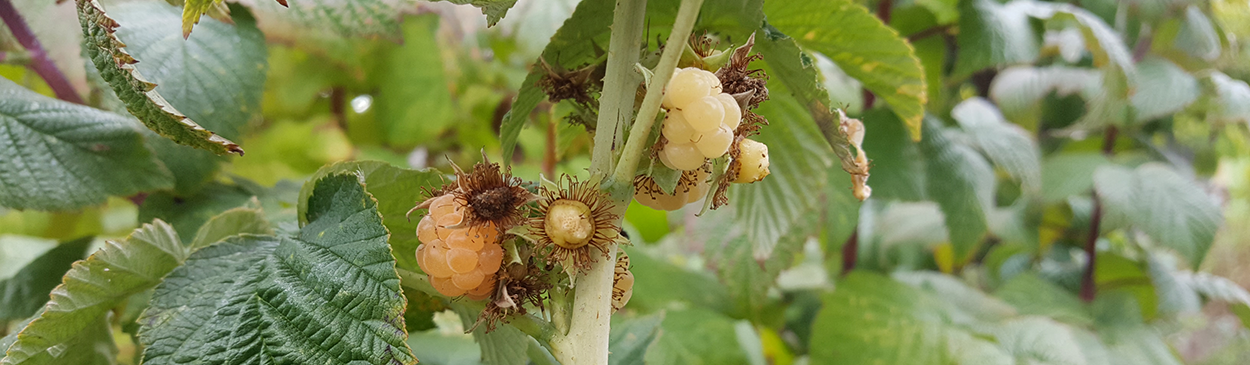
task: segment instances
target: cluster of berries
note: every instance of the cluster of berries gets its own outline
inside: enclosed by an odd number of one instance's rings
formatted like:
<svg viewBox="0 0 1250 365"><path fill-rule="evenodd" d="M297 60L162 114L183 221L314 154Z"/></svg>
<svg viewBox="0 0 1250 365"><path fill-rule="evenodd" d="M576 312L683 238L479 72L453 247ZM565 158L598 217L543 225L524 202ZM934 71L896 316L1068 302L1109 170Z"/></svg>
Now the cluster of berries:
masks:
<svg viewBox="0 0 1250 365"><path fill-rule="evenodd" d="M495 275L502 263L503 250L500 244L500 235L492 223L470 226L462 225L467 207L450 193L435 198L429 206L429 214L422 218L418 225L418 238L422 242L417 251L418 264L429 276L432 285L438 292L450 297L465 295L472 300L486 299L491 295L496 283Z"/></svg>
<svg viewBox="0 0 1250 365"><path fill-rule="evenodd" d="M689 67L676 70L665 92L663 105L668 111L662 126L662 134L668 142L659 153L660 160L669 168L690 171L704 166L705 159L721 157L727 153L734 139L734 132L742 121L742 110L736 99L729 94L723 93L720 81L713 73L697 68Z"/></svg>

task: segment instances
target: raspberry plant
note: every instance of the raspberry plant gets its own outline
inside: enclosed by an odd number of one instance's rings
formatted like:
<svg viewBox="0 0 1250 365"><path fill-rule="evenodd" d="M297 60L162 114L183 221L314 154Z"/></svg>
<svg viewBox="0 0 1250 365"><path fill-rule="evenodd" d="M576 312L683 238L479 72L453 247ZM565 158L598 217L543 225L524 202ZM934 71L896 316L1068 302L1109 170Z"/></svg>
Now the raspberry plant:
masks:
<svg viewBox="0 0 1250 365"><path fill-rule="evenodd" d="M0 0L0 309L0 365L35 364L546 364L1242 364L1250 353L1250 294L1245 290L1250 190L1250 74L1243 51L1250 33L1245 1L1040 1L660 0L240 1Z"/></svg>

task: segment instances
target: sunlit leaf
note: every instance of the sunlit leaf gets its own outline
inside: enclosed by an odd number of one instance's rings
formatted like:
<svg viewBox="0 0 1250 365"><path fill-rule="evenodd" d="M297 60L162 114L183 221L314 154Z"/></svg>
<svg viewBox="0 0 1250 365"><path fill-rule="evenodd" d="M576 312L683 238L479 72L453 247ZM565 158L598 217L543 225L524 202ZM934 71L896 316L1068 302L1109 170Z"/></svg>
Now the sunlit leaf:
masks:
<svg viewBox="0 0 1250 365"><path fill-rule="evenodd" d="M373 197L366 192L357 174L337 174L314 179L305 203L307 223L293 236L240 235L196 252L188 259L187 264L173 271L157 288L141 320L140 338L146 346L142 357L145 364L223 363L326 363L409 364L417 363L407 345L402 316L406 303L386 240L388 235Z"/></svg>
<svg viewBox="0 0 1250 365"><path fill-rule="evenodd" d="M1093 172L1101 166L1112 163L1105 156L1099 153L1062 153L1049 156L1042 166L1042 181L1043 199L1047 202L1055 202L1062 201L1071 196L1088 194L1093 185Z"/></svg>
<svg viewBox="0 0 1250 365"><path fill-rule="evenodd" d="M662 312L618 322L612 324L609 340L609 365L644 365L644 355L660 334L660 326L666 315Z"/></svg>
<svg viewBox="0 0 1250 365"><path fill-rule="evenodd" d="M513 7L518 0L440 0L458 4L469 4L480 9L487 17L487 26L493 26L506 15L509 9Z"/></svg>
<svg viewBox="0 0 1250 365"><path fill-rule="evenodd" d="M207 246L232 236L242 234L273 235L273 229L260 209L244 207L240 207L228 210L210 219L200 227L191 243L191 248L195 249Z"/></svg>
<svg viewBox="0 0 1250 365"><path fill-rule="evenodd" d="M827 56L849 75L863 83L865 87L886 101L894 112L908 125L913 139L919 139L924 111L924 106L928 99L923 71L912 47L892 28L888 27L861 5L850 0L821 1L804 0L784 2L766 2L764 9L769 25L792 37L799 45Z"/></svg>
<svg viewBox="0 0 1250 365"><path fill-rule="evenodd" d="M150 129L178 143L219 154L234 153L242 155L243 151L237 144L206 129L179 112L156 90L156 86L140 74L135 65L138 61L124 49L125 45L116 33L119 23L108 15L97 0L77 0L80 22L84 33L86 54L91 58L100 74L131 112ZM141 2L128 5L139 7L163 7L174 16L175 28L179 23L176 9L160 3Z"/></svg>
<svg viewBox="0 0 1250 365"><path fill-rule="evenodd" d="M426 190L441 187L443 183L442 174L434 170L414 170L396 167L379 161L353 161L339 163L323 167L313 174L313 180L329 175L343 173L355 173L361 176L369 194L377 199L377 209L390 233L389 242L397 261L396 266L405 270L418 271L415 254L419 242L417 238L416 229L420 217L418 212L414 212L411 220L407 218L407 212L414 206L427 198ZM300 192L298 217L300 222L308 222L306 200L312 193L312 187L306 185Z"/></svg>
<svg viewBox="0 0 1250 365"><path fill-rule="evenodd" d="M1014 277L1005 283L994 292L995 296L1011 304L1022 314L1046 316L1061 321L1077 325L1087 325L1093 323L1093 318L1085 306L1075 294L1040 278L1035 275L1026 273Z"/></svg>
<svg viewBox="0 0 1250 365"><path fill-rule="evenodd" d="M1211 111L1218 120L1228 123L1235 122L1250 124L1250 86L1245 81L1233 79L1222 73L1213 70L1208 78L1213 85L1215 90L1216 107Z"/></svg>
<svg viewBox="0 0 1250 365"><path fill-rule="evenodd" d="M374 114L382 133L381 137L389 145L396 148L409 148L438 139L441 132L455 121L455 109L440 53L430 51L440 48L434 36L439 26L439 17L431 14L408 18L402 26L405 41L401 46L385 50L378 56L380 62L376 74L378 91L374 96Z"/></svg>
<svg viewBox="0 0 1250 365"><path fill-rule="evenodd" d="M92 241L91 236L77 240L62 243L44 253L34 260L19 266L5 260L4 264L20 267L18 271L11 276L0 278L0 322L31 317L49 300L49 293L60 283L60 279L71 267L72 263L82 258ZM24 245L28 243L18 240L0 240L0 245Z"/></svg>
<svg viewBox="0 0 1250 365"><path fill-rule="evenodd" d="M1197 99L1199 92L1198 82L1195 78L1168 60L1161 58L1150 57L1137 64L1137 89L1130 99L1136 111L1136 121L1141 122L1164 117L1171 115L1183 109Z"/></svg>
<svg viewBox="0 0 1250 365"><path fill-rule="evenodd" d="M214 133L231 140L242 139L244 128L260 111L260 101L267 74L267 54L264 35L256 27L255 21L245 9L234 12L233 24L227 24L215 19L204 19L192 36L185 40L178 36L180 20L178 9L159 2L130 2L111 6L108 13L120 26L116 31L117 37L124 41L130 54L142 61L130 66L157 85L154 91L164 97L171 106ZM153 135L147 139L159 158L174 174L177 192L184 195L192 194L212 178L222 160L208 152L182 146Z"/></svg>
<svg viewBox="0 0 1250 365"><path fill-rule="evenodd" d="M1029 21L1029 17L1023 6L1027 2L1009 2L1005 5L992 0L960 1L959 31L957 41L959 46L955 71L956 75L968 75L985 68L1006 66L1033 62L1038 56L1038 37Z"/></svg>
<svg viewBox="0 0 1250 365"><path fill-rule="evenodd" d="M4 158L0 158L0 206L21 209L54 210L69 210L102 203L110 196L126 196L145 191L173 187L173 178L144 145L139 125L131 120L115 114L46 97L27 90L6 79L0 79L0 132L8 137L0 139L0 151L4 151Z"/></svg>
<svg viewBox="0 0 1250 365"><path fill-rule="evenodd" d="M776 97L761 105L757 112L770 119L770 125L762 130L760 135L753 138L768 145L771 175L758 182L731 187L730 202L736 206L752 208L735 210L747 236L754 245L755 256L762 259L768 257L777 243L805 213L815 208L817 202L809 196L819 191L826 185L826 169L830 168L832 160L828 144L821 140L809 113L792 98Z"/></svg>
<svg viewBox="0 0 1250 365"><path fill-rule="evenodd" d="M993 204L992 196L995 185L995 177L991 167L977 152L966 146L954 142L939 125L938 120L930 119L925 122L924 138L920 142L920 150L925 159L926 169L927 193L930 198L939 204L944 215L957 262L965 262L978 246L988 229L988 225L986 216Z"/></svg>
<svg viewBox="0 0 1250 365"><path fill-rule="evenodd" d="M1024 189L1033 193L1040 189L1041 179L1040 153L1037 143L1029 132L1018 126L1007 122L995 106L984 99L978 98L970 98L955 106L951 113L952 118L956 120L969 138L972 146L982 151L989 161L1002 168L1012 177L1021 181Z"/></svg>
<svg viewBox="0 0 1250 365"><path fill-rule="evenodd" d="M1148 163L1134 169L1111 165L1101 167L1094 173L1094 185L1104 206L1107 218L1130 224L1146 233L1158 244L1175 250L1185 258L1192 267L1198 267L1203 260L1214 239L1215 232L1223 221L1220 209L1206 193L1191 180L1180 175L1169 167L1158 163Z"/></svg>
<svg viewBox="0 0 1250 365"><path fill-rule="evenodd" d="M124 240L108 241L104 247L83 261L77 262L64 277L61 285L52 291L51 300L40 317L21 330L16 341L7 351L0 364L9 365L62 364L60 357L74 343L102 321L108 312L134 294L156 286L164 276L177 267L186 259L187 253L173 228L164 222L158 220L150 224L145 224Z"/></svg>
<svg viewBox="0 0 1250 365"><path fill-rule="evenodd" d="M1220 37L1210 18L1209 19L1198 6L1190 5L1185 9L1180 29L1174 41L1175 46L1192 56L1207 61L1213 61L1219 57L1222 51Z"/></svg>
<svg viewBox="0 0 1250 365"><path fill-rule="evenodd" d="M645 363L651 365L669 365L698 363L713 364L735 364L746 363L745 354L737 342L733 322L724 315L700 308L692 308L667 312L661 324L661 330L654 344L647 349L645 356Z"/></svg>

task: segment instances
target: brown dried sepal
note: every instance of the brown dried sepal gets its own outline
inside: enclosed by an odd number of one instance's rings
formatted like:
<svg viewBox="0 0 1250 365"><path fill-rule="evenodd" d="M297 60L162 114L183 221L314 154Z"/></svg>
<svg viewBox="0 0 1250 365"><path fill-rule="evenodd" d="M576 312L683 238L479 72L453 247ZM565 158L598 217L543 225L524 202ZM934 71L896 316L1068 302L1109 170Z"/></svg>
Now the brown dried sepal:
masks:
<svg viewBox="0 0 1250 365"><path fill-rule="evenodd" d="M485 332L489 333L495 329L498 323L507 323L507 319L514 315L523 315L527 314L526 304L542 309L544 296L552 287L548 274L537 265L537 260L529 257L527 264L511 263L502 268L496 275L498 284L496 291L489 300L473 326L467 329L466 333L472 332L476 327L484 325Z"/></svg>
<svg viewBox="0 0 1250 365"><path fill-rule="evenodd" d="M736 96L743 95L747 96L744 107L744 116L747 110L756 108L760 103L769 99L769 94L766 86L767 74L761 69L748 70L750 62L763 59L759 54L750 54L754 43L754 32L743 45L735 49L731 55L729 62L715 73L720 80L723 92Z"/></svg>
<svg viewBox="0 0 1250 365"><path fill-rule="evenodd" d="M600 91L602 87L601 82L603 75L603 68L598 64L590 64L574 70L566 71L561 68L550 65L545 59L540 57L540 64L546 72L539 80L537 84L548 96L549 100L553 103L568 99L572 99L579 104L597 109L596 101L592 95Z"/></svg>

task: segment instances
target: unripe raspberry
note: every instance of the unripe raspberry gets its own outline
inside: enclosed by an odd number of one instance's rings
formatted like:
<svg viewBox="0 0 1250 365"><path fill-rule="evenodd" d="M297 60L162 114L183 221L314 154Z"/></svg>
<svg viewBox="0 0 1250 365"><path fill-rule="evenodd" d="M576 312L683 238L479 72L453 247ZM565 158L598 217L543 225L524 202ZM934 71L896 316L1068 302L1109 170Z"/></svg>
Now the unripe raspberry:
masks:
<svg viewBox="0 0 1250 365"><path fill-rule="evenodd" d="M697 132L691 128L688 122L684 117L683 113L679 110L671 110L663 122L662 129L663 136L670 142L683 143L687 143L691 141Z"/></svg>
<svg viewBox="0 0 1250 365"><path fill-rule="evenodd" d="M704 156L700 153L695 145L691 143L686 143L682 144L670 142L666 144L661 152L662 160L667 159L669 167L678 170L694 170L704 165Z"/></svg>
<svg viewBox="0 0 1250 365"><path fill-rule="evenodd" d="M727 126L722 126L715 131L707 133L702 133L696 137L697 141L695 144L703 157L710 158L717 158L725 154L733 140L733 132Z"/></svg>
<svg viewBox="0 0 1250 365"><path fill-rule="evenodd" d="M682 111L686 120L695 131L700 132L706 132L713 131L720 127L724 118L724 108L721 103L716 97L710 96L705 96L690 102Z"/></svg>
<svg viewBox="0 0 1250 365"><path fill-rule="evenodd" d="M703 70L691 68L676 69L665 91L665 100L664 104L670 109L684 109L691 102L699 98L710 95L712 90L712 86L707 78L699 72Z"/></svg>
<svg viewBox="0 0 1250 365"><path fill-rule="evenodd" d="M739 152L737 158L739 169L733 182L738 183L752 183L761 180L770 173L769 168L768 148L765 144L749 139L744 138L739 144Z"/></svg>
<svg viewBox="0 0 1250 365"><path fill-rule="evenodd" d="M722 93L715 96L722 104L724 111L724 116L722 120L722 125L728 127L731 131L736 130L740 123L742 118L742 112L737 100L730 95L725 93Z"/></svg>
<svg viewBox="0 0 1250 365"><path fill-rule="evenodd" d="M437 217L442 217L459 210L460 206L455 203L453 194L445 194L435 199L430 208L430 213L429 215Z"/></svg>

